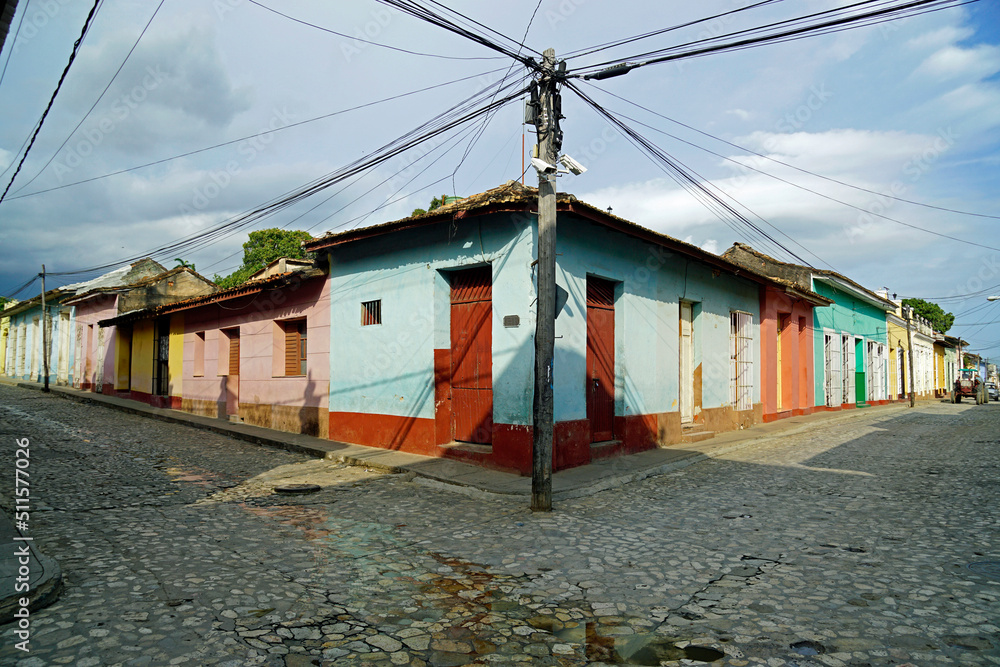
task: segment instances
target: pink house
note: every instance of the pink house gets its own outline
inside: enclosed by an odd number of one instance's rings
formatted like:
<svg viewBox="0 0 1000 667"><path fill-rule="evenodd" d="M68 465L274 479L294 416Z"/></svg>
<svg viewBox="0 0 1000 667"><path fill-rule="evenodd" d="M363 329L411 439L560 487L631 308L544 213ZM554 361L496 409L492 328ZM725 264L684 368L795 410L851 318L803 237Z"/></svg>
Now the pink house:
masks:
<svg viewBox="0 0 1000 667"><path fill-rule="evenodd" d="M62 305L73 307L64 309L60 315L68 319L71 313L75 324L75 346L71 355L61 349L59 364L71 357L73 385L80 389L110 394L115 394L116 361L120 352L116 327L101 327L98 322L115 317L122 313L214 291L215 285L189 268L181 266L170 271L148 257L89 282L67 287L76 289L75 295L62 301Z"/></svg>
<svg viewBox="0 0 1000 667"><path fill-rule="evenodd" d="M329 282L324 271L306 262L277 262L238 287L101 321L102 325L152 332L149 352L133 355L141 367L129 370L132 398L205 416L223 418L288 432L296 432L326 438L328 433L329 370ZM144 368L152 365L152 378L146 377Z"/></svg>

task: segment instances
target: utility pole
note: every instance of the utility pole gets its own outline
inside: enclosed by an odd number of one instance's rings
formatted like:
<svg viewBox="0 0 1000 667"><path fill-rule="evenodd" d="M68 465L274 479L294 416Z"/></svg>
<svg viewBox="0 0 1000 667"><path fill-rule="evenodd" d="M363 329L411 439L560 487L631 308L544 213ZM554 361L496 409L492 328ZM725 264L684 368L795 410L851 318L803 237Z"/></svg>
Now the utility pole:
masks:
<svg viewBox="0 0 1000 667"><path fill-rule="evenodd" d="M49 392L49 370L48 347L48 338L46 322L46 315L47 317L45 298L45 266L43 263L41 274L41 301L42 311L41 318L42 340L42 352L41 350L43 365L43 392Z"/></svg>
<svg viewBox="0 0 1000 667"><path fill-rule="evenodd" d="M538 146L538 158L553 168L543 170L539 169L538 210L537 303L535 342L535 382L533 406L532 494L531 507L532 511L552 511L552 469L554 420L553 403L553 370L555 315L556 185L556 165L562 137L559 122L561 105L557 88L555 49L548 49L543 53L542 71L539 83L539 111L536 122Z"/></svg>
<svg viewBox="0 0 1000 667"><path fill-rule="evenodd" d="M908 353L909 361L909 379L910 383L909 402L911 408L915 407L914 360L914 356L912 334L912 319L913 309L909 306L904 305L907 325Z"/></svg>

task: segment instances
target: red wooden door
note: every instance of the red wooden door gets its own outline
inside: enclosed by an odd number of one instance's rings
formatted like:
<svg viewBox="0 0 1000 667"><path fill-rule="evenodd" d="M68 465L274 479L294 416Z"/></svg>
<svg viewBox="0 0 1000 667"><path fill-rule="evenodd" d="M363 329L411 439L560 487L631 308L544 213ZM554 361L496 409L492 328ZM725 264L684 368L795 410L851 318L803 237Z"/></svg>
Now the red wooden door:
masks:
<svg viewBox="0 0 1000 667"><path fill-rule="evenodd" d="M452 437L457 441L484 444L492 444L493 395L492 390L492 333L491 266L452 273L451 285L451 355Z"/></svg>
<svg viewBox="0 0 1000 667"><path fill-rule="evenodd" d="M591 442L600 442L614 439L613 428L614 406L614 380L615 376L614 355L615 348L614 333L614 306L613 302L614 286L612 282L592 277L587 277L587 414L591 430Z"/></svg>

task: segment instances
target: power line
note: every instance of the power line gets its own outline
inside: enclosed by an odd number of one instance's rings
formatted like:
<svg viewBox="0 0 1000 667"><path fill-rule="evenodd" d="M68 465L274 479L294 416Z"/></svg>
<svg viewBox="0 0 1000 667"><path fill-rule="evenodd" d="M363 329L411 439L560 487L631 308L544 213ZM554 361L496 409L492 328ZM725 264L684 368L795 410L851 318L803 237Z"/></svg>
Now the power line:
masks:
<svg viewBox="0 0 1000 667"><path fill-rule="evenodd" d="M466 28L426 7L421 6L413 0L377 0L381 3L395 8L421 20L438 26L487 47L515 60L533 69L537 69L538 65L533 59L522 55L511 48L499 44L490 38L471 29ZM431 2L496 35L518 46L521 46L512 39L458 12L431 0Z"/></svg>
<svg viewBox="0 0 1000 667"><path fill-rule="evenodd" d="M16 169L0 198L0 203L2 203L22 167L49 112L74 61L82 41L87 32L101 0L96 0L89 13L80 36L75 42L68 62L61 76L45 110Z"/></svg>
<svg viewBox="0 0 1000 667"><path fill-rule="evenodd" d="M608 61L573 70L575 76L599 79L620 75L639 67L722 52L740 50L765 44L791 41L821 34L826 34L913 16L968 4L978 0L913 0L892 6L891 0L864 0L849 5L752 28L698 40L675 46L634 55L630 58ZM889 6L858 13L849 13L863 6L872 4ZM808 21L823 16L835 16L826 20ZM737 38L732 41L723 40Z"/></svg>
<svg viewBox="0 0 1000 667"><path fill-rule="evenodd" d="M2 85L8 65L23 23L24 19L27 14L31 0L27 0L24 5L20 19L18 22L16 30L13 39L7 43L10 43L10 48L7 53L7 57L4 63L3 69L0 73L0 88Z"/></svg>
<svg viewBox="0 0 1000 667"><path fill-rule="evenodd" d="M810 264L759 227L721 197L726 197L758 219L762 219L723 191L713 192L718 189L705 179L692 172L660 148L641 135L615 115L590 98L571 81L565 84L590 106L620 130L656 164L676 182L710 210L725 224L742 237L752 243L762 244L771 248L779 249L803 265ZM748 238L747 233L756 238L758 242Z"/></svg>
<svg viewBox="0 0 1000 667"><path fill-rule="evenodd" d="M968 216L1000 220L1000 216L958 210L919 202L887 194L859 186L814 172L796 166L726 140L667 116L597 86L589 84L594 88L610 96L620 100L670 122L712 139L753 155L812 176L857 190L889 199L921 207ZM734 162L739 165L766 175L771 175L744 164L732 158L713 153L712 154ZM703 150L708 150L687 141L684 142ZM793 183L794 187L802 187ZM674 137L681 141L685 140Z"/></svg>
<svg viewBox="0 0 1000 667"><path fill-rule="evenodd" d="M29 181L21 186L16 192L20 192L37 179L52 162L104 97L129 59L148 29L157 14L164 4L165 0L160 0L158 5L114 74L105 87L100 95L45 164Z"/></svg>
<svg viewBox="0 0 1000 667"><path fill-rule="evenodd" d="M215 226L211 229L171 243L130 259L122 259L115 262L73 271L51 272L51 275L75 275L110 268L148 256L157 256L167 253L184 252L201 247L289 207L302 200L331 186L380 164L430 139L467 123L519 97L524 91L517 90L489 104L478 106L493 90L493 85L479 91L402 136L397 138L373 152L337 170L257 206Z"/></svg>
<svg viewBox="0 0 1000 667"><path fill-rule="evenodd" d="M427 87L326 114L253 134L180 154L93 177L10 197L10 201L33 196L103 179L146 168L256 138L275 133L328 118L435 89L476 78L480 78L502 70L503 67L483 73L464 77L448 82Z"/></svg>
<svg viewBox="0 0 1000 667"><path fill-rule="evenodd" d="M310 27L331 34L356 41L412 55L419 56L453 60L491 60L500 58L498 57L460 57L418 52L379 43L343 33L291 16L261 3L256 0L248 0L253 4L263 9L285 18L296 23Z"/></svg>
<svg viewBox="0 0 1000 667"><path fill-rule="evenodd" d="M714 20L776 2L780 2L784 0L765 0L732 10L690 21L669 27L598 45L589 48L571 52L564 57L568 60L588 55L670 32L709 21Z"/></svg>

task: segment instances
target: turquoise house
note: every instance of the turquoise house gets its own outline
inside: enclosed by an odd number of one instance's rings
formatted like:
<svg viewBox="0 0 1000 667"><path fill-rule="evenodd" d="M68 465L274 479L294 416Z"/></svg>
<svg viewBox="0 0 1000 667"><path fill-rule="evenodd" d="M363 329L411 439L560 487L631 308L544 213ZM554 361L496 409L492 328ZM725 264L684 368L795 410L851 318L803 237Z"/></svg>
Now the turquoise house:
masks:
<svg viewBox="0 0 1000 667"><path fill-rule="evenodd" d="M452 457L527 474L531 468L537 237L537 192L512 181L496 189L442 206L431 212L386 224L323 236L304 245L328 265L330 278L330 359L329 438L427 455ZM771 280L694 246L649 230L561 193L558 199L556 344L552 378L555 404L554 469L569 468L602 458L703 437L761 421L759 346L760 293Z"/></svg>
<svg viewBox="0 0 1000 667"><path fill-rule="evenodd" d="M895 311L895 304L836 272L782 262L757 251L745 244L736 243L722 255L735 262L770 276L793 282L832 301L831 305L814 308L814 377L816 407L822 409L843 409L889 402L888 326L887 314Z"/></svg>

